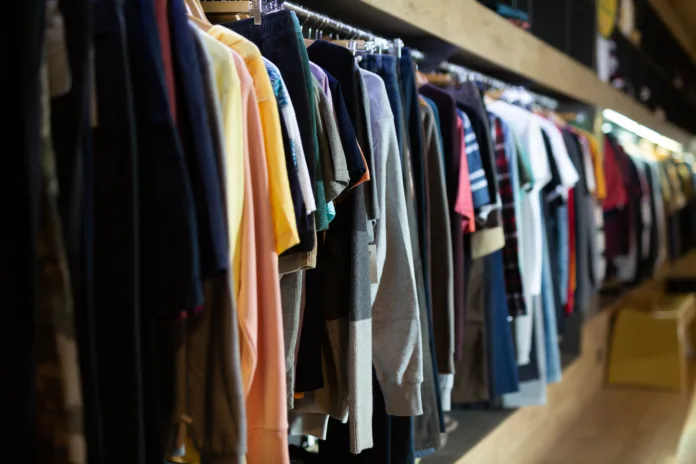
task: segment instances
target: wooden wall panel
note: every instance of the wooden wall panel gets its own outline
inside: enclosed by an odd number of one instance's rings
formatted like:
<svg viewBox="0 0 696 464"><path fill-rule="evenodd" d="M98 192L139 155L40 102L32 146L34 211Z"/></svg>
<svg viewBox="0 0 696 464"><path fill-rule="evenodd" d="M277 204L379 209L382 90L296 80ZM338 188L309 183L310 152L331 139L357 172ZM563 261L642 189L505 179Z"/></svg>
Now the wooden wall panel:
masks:
<svg viewBox="0 0 696 464"><path fill-rule="evenodd" d="M474 0L441 0L429 2L422 0L361 0L373 7L398 18L459 47L465 53L486 61L497 67L512 72L553 91L561 93L576 100L602 108L610 108L664 135L689 146L693 136L670 123L662 121L630 97L612 88L597 78L594 71L567 56L525 31L521 30Z"/></svg>

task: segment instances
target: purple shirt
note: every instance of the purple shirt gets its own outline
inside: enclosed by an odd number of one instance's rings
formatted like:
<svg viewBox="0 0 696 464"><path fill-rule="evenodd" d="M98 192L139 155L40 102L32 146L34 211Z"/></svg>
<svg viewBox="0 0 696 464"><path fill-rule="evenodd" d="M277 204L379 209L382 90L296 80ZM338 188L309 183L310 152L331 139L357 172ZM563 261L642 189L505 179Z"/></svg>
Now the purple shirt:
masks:
<svg viewBox="0 0 696 464"><path fill-rule="evenodd" d="M312 75L318 80L321 85L322 89L330 101L333 101L332 95L330 90L328 77L321 67L310 61L309 63Z"/></svg>

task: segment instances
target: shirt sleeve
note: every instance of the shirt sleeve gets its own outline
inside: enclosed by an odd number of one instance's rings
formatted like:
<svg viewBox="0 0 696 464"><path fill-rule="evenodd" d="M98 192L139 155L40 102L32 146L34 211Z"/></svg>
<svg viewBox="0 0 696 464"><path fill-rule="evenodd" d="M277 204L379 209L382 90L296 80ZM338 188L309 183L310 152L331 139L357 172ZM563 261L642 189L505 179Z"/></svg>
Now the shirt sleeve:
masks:
<svg viewBox="0 0 696 464"><path fill-rule="evenodd" d="M373 146L376 159L380 160L380 171L376 176L381 179L379 195L381 215L376 229L378 282L373 288L373 363L380 386L383 391L387 414L399 416L422 415L421 385L423 381L423 360L419 310L416 290L414 262L406 206L406 198L403 182L401 161L393 118L382 82L381 100L371 101L371 116L379 121L379 125L373 125Z"/></svg>

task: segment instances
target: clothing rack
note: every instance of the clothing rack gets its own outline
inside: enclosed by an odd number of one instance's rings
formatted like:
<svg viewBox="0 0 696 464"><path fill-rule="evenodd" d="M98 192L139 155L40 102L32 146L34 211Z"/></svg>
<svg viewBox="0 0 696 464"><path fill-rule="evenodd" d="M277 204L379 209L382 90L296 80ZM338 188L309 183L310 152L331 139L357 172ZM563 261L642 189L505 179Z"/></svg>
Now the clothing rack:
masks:
<svg viewBox="0 0 696 464"><path fill-rule="evenodd" d="M358 28L352 26L322 14L318 13L296 4L289 2L284 2L283 7L294 12L299 16L305 19L305 22L310 21L318 25L318 32L321 36L322 29L326 27L339 33L345 34L347 39L352 40L362 39L373 43L376 49L390 50L395 49L398 53L404 45L402 39L388 39L375 35L368 31ZM422 53L416 52L422 57Z"/></svg>
<svg viewBox="0 0 696 464"><path fill-rule="evenodd" d="M400 38L390 39L378 36L366 30L358 28L291 2L276 0L271 0L264 2L260 0L253 0L252 6L255 10L265 13L284 8L292 11L304 19L303 26L308 21L318 24L317 37L320 38L323 34L323 27L346 35L349 40L363 39L371 42L374 48L380 50L395 50L399 56L404 44ZM521 86L515 86L462 66L443 61L439 67L442 71L460 76L464 79L476 81L497 89L505 89L517 92L523 95L531 97L535 102L544 107L553 110L557 109L559 105L557 101L549 97L533 93ZM424 60L424 53L411 48L411 55L417 61Z"/></svg>
<svg viewBox="0 0 696 464"><path fill-rule="evenodd" d="M481 83L494 89L498 89L528 97L541 106L555 111L559 106L558 101L552 98L532 92L521 86L516 86L465 67L461 65L454 64L447 62L442 62L439 67L441 71L459 76L463 80L470 80Z"/></svg>

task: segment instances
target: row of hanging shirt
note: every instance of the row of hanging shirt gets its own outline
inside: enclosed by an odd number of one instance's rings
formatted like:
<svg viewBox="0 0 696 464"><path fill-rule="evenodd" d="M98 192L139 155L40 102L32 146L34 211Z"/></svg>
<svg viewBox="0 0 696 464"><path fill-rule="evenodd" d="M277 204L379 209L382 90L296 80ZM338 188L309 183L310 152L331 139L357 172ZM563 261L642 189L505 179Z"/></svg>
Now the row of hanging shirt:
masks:
<svg viewBox="0 0 696 464"><path fill-rule="evenodd" d="M44 133L46 193L58 203L43 225L59 272L42 275L55 298L43 307L58 314L57 301L69 315L72 294L81 315L90 314L89 337L78 338L72 346L81 356L61 354L61 383L69 397L53 401L73 411L83 398L83 428L62 424L72 438L45 448L68 452L73 462L98 462L215 461L288 462L288 433L322 437L321 458L342 460L352 453L386 462L389 452L397 463L438 450L449 404L486 401L502 396L507 406L543 399L546 384L561 378L556 336L574 305L584 308L598 280L591 265L598 256L594 208L601 197L601 157L591 136L502 101L486 104L473 81L444 90L431 85L420 85L409 50L393 55L355 53L365 44L305 40L298 17L288 9L265 14L261 26L248 19L212 26L194 2L130 0L122 3L96 1L91 19L81 18L92 32L94 81L74 79L67 95L57 96L66 77L47 55L45 114L54 116ZM85 171L89 183L66 175L62 125L66 99L87 88L85 148L94 167ZM74 215L67 197L87 206L82 226L93 238L72 235ZM54 7L49 15L48 47L60 44L61 16ZM67 414L46 422L43 436L50 442L53 430ZM80 253L90 258L89 272L78 266ZM65 37L79 36L66 20ZM66 239L55 232L62 219ZM51 147L55 152L57 172L51 167Z"/></svg>

